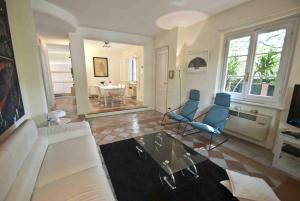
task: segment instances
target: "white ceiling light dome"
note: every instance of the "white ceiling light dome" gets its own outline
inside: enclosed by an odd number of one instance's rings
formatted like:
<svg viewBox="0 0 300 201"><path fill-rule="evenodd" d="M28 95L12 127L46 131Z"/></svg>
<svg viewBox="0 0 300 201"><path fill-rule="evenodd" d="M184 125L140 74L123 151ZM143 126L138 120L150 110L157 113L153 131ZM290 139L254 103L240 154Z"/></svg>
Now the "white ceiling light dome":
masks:
<svg viewBox="0 0 300 201"><path fill-rule="evenodd" d="M161 28L164 29L168 30L172 29L176 27L186 27L196 23L203 20L207 19L208 15L202 12L190 10L182 10L184 11L180 11L169 13L158 18L156 22L156 25Z"/></svg>

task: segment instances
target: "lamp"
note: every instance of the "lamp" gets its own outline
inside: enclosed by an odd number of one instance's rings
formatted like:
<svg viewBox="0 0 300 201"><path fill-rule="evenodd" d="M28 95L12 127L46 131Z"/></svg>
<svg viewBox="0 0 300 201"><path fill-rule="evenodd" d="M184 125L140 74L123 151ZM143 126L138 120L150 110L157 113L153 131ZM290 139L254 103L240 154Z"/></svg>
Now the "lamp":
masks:
<svg viewBox="0 0 300 201"><path fill-rule="evenodd" d="M105 48L110 48L111 46L109 41L105 41L102 47Z"/></svg>

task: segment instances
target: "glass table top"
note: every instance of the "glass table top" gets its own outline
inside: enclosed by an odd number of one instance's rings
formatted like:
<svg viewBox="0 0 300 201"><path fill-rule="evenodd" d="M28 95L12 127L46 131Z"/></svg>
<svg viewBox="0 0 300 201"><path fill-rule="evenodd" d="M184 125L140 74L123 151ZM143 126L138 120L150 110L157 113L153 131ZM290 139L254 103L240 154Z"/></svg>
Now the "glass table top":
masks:
<svg viewBox="0 0 300 201"><path fill-rule="evenodd" d="M184 169L188 169L193 166L195 169L195 165L200 163L206 160L206 158L195 151L191 148L185 145L181 142L163 131L159 132L150 134L134 138L138 144L136 147L137 150L142 153L144 151L152 157L168 174L173 174Z"/></svg>

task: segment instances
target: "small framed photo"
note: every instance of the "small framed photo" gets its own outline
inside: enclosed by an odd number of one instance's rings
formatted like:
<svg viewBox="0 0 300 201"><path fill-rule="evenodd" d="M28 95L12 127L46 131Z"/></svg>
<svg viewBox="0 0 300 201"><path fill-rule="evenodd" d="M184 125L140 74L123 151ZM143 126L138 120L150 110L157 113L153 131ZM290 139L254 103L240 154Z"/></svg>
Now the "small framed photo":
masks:
<svg viewBox="0 0 300 201"><path fill-rule="evenodd" d="M209 55L208 51L203 51L196 54L191 54L187 55L187 72L190 73L194 73L207 72L208 70L208 61Z"/></svg>
<svg viewBox="0 0 300 201"><path fill-rule="evenodd" d="M107 77L109 76L108 71L108 58L100 57L93 57L94 73L94 77Z"/></svg>
<svg viewBox="0 0 300 201"><path fill-rule="evenodd" d="M169 79L174 79L174 77L175 71L173 70L169 70L169 71L168 75Z"/></svg>

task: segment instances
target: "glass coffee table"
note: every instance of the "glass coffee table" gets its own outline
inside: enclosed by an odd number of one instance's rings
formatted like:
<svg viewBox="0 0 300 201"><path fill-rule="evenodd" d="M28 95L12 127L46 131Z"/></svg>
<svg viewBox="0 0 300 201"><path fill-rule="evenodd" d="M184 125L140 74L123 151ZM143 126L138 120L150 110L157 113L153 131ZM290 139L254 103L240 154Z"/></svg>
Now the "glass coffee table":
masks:
<svg viewBox="0 0 300 201"><path fill-rule="evenodd" d="M206 160L206 158L195 151L170 135L163 131L155 133L149 134L139 137L134 138L139 145L136 145L136 149L138 153L141 158L145 158L149 156L160 166L159 177L162 183L168 185L172 189L176 189L178 185L182 185L182 179L176 180L176 175L180 174L181 177L186 178L185 181L192 179L196 179L199 177L198 172L196 165Z"/></svg>

